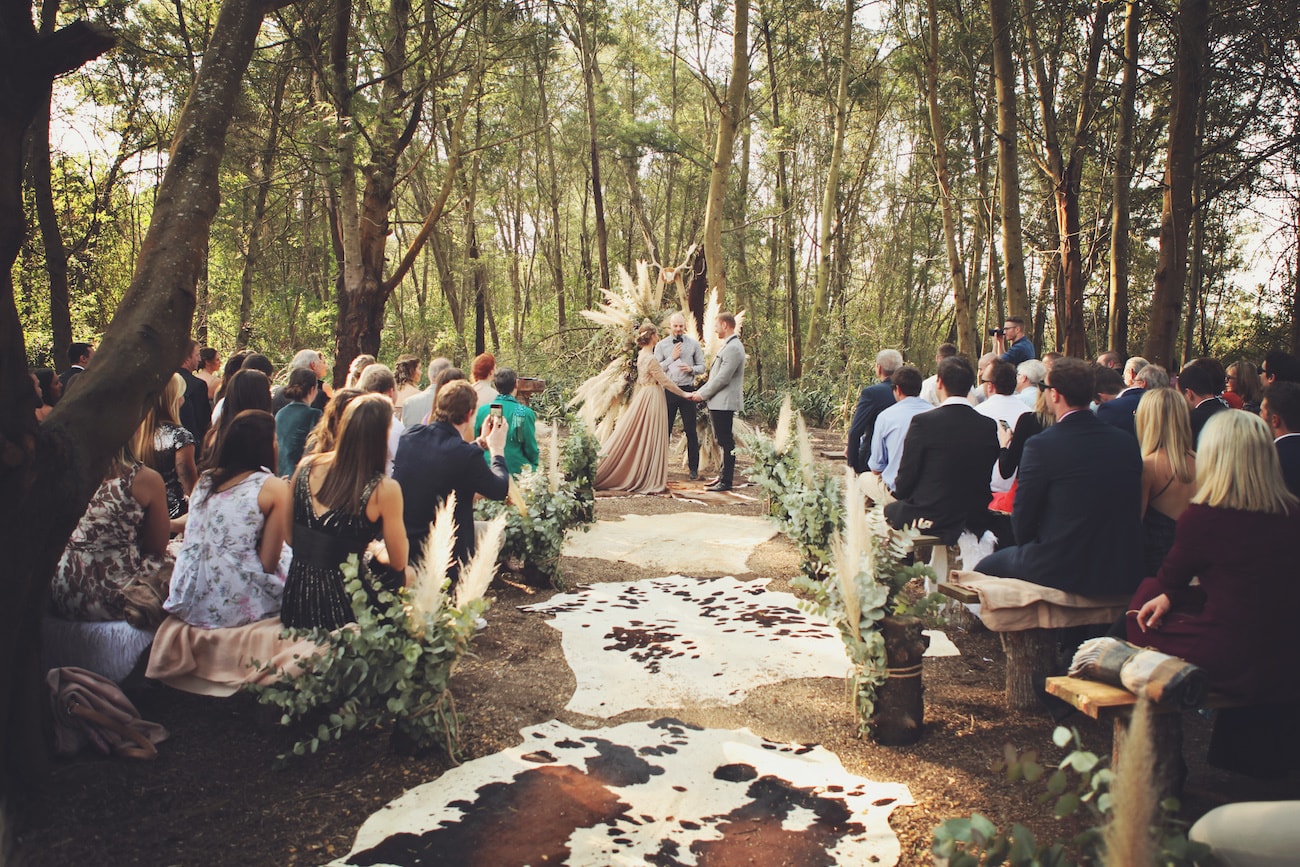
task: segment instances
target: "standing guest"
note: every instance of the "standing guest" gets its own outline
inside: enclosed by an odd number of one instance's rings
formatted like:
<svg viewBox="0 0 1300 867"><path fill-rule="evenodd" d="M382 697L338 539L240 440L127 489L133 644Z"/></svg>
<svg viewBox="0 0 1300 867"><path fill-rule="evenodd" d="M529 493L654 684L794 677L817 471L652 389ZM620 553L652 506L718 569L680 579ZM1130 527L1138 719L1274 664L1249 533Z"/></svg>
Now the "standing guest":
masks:
<svg viewBox="0 0 1300 867"><path fill-rule="evenodd" d="M326 453L334 450L341 421L347 406L357 397L364 393L357 389L342 388L337 390L327 405L316 425L308 435L304 447L304 455L317 455Z"/></svg>
<svg viewBox="0 0 1300 867"><path fill-rule="evenodd" d="M160 474L136 460L128 443L118 453L71 536L57 566L51 586L51 600L57 617L74 621L120 621L126 618L127 602L124 589L136 580L154 580L173 566L166 548L170 531L165 487Z"/></svg>
<svg viewBox="0 0 1300 867"><path fill-rule="evenodd" d="M1042 385L1046 375L1046 368L1042 361L1035 359L1019 363L1016 368L1016 393L1018 398L1022 400L1031 411L1036 409Z"/></svg>
<svg viewBox="0 0 1300 867"><path fill-rule="evenodd" d="M657 329L648 322L637 331L636 342L640 349L637 360L638 374L634 394L628 406L618 419L613 433L602 450L594 482L594 489L656 494L667 489L667 461L669 430L665 423L668 413L667 404L662 395L667 392L690 404L693 412L694 406L687 393L674 383L661 367L656 349L658 342ZM511 439L508 435L506 449L507 466L511 471ZM492 405L478 411L478 428Z"/></svg>
<svg viewBox="0 0 1300 867"><path fill-rule="evenodd" d="M209 470L205 471L194 490L182 545L177 555L165 609L193 626L205 629L236 627L276 615L279 611L291 557L284 543L291 512L290 485L267 468L275 462L275 421L268 412L248 410L233 418Z"/></svg>
<svg viewBox="0 0 1300 867"><path fill-rule="evenodd" d="M194 374L208 385L208 396L211 404L215 404L217 391L220 384L219 372L222 366L220 356L216 349L209 347L203 347L200 351L200 365Z"/></svg>
<svg viewBox="0 0 1300 867"><path fill-rule="evenodd" d="M308 435L322 416L322 412L311 405L318 391L316 373L311 368L301 368L293 370L283 391L289 402L275 414L275 438L278 448L278 461L277 474L284 479L290 477L302 456Z"/></svg>
<svg viewBox="0 0 1300 867"><path fill-rule="evenodd" d="M1263 384L1254 364L1245 360L1241 360L1227 367L1227 386L1223 396L1226 400L1234 396L1240 405L1235 407L1257 415L1260 411L1263 391Z"/></svg>
<svg viewBox="0 0 1300 867"><path fill-rule="evenodd" d="M703 351L698 341L686 332L685 317L680 313L673 313L669 320L672 340L656 342L654 349L654 357L669 380L683 392L688 394L695 391L696 377L703 374L705 369ZM668 436L670 441L676 416L680 413L687 446L687 460L690 480L698 480L699 446L695 403L687 398L665 388Z"/></svg>
<svg viewBox="0 0 1300 867"><path fill-rule="evenodd" d="M1155 575L1173 543L1176 523L1195 493L1196 463L1188 409L1184 400L1170 389L1153 389L1142 396L1136 415L1136 430L1143 459L1142 492L1144 571L1145 576Z"/></svg>
<svg viewBox="0 0 1300 867"><path fill-rule="evenodd" d="M492 402L496 397L498 393L493 386L493 378L496 368L496 359L492 353L481 353L473 359L470 370L470 381L477 395L477 407L480 408Z"/></svg>
<svg viewBox="0 0 1300 867"><path fill-rule="evenodd" d="M164 480L169 518L176 519L187 513L189 497L197 480L195 441L191 433L180 424L180 410L185 397L185 381L178 372L170 378L163 390L147 408L142 422L136 433L133 448L140 461L160 473Z"/></svg>
<svg viewBox="0 0 1300 867"><path fill-rule="evenodd" d="M373 355L366 354L362 354L353 359L350 365L347 377L345 382L345 386L350 388L359 387L360 378L364 370L369 366L377 362Z"/></svg>
<svg viewBox="0 0 1300 867"><path fill-rule="evenodd" d="M239 371L255 371L263 374L266 380L269 404L266 408L274 414L275 409L273 397L271 391L271 382L274 375L274 367L267 356L259 353L250 352L243 356ZM211 420L212 425L218 425L225 409L225 394L212 409ZM263 407L256 407L244 406L243 409Z"/></svg>
<svg viewBox="0 0 1300 867"><path fill-rule="evenodd" d="M431 424L433 408L438 390L448 382L467 379L461 368L451 366L450 362L436 367L431 361L430 370L430 384L426 389L408 400L403 409L403 426L408 428L416 424Z"/></svg>
<svg viewBox="0 0 1300 867"><path fill-rule="evenodd" d="M904 365L894 372L891 381L895 403L880 413L875 422L868 466L870 473L862 475L862 482L867 496L873 503L886 504L894 500L893 491L901 462L904 440L912 420L916 416L933 408L932 404L918 396L923 386L919 372L914 366Z"/></svg>
<svg viewBox="0 0 1300 867"><path fill-rule="evenodd" d="M845 456L849 465L858 473L867 472L874 429L878 416L895 402L891 378L894 372L903 365L902 354L895 349L885 349L877 353L874 367L875 383L862 389L848 430Z"/></svg>
<svg viewBox="0 0 1300 867"><path fill-rule="evenodd" d="M292 521L288 540L294 551L286 582L280 620L289 628L334 630L355 620L340 565L351 555L373 554L374 560L409 583L407 534L402 522L404 503L402 487L384 475L388 432L393 421L391 401L377 394L362 394L350 402L344 414L335 450L306 457L299 465L292 480Z"/></svg>
<svg viewBox="0 0 1300 867"><path fill-rule="evenodd" d="M1008 316L1000 332L994 334L994 352L999 354L1001 360L1016 365L1036 357L1035 348L1025 333L1024 318L1017 316Z"/></svg>
<svg viewBox="0 0 1300 867"><path fill-rule="evenodd" d="M899 528L921 521L930 521L929 533L939 537L947 544L954 543L965 528L983 528L989 495L990 474L998 453L996 422L977 413L967 398L976 377L969 361L959 355L941 362L938 370L940 406L913 418L904 438L900 465L893 493L897 500L885 506L885 516L892 526Z"/></svg>
<svg viewBox="0 0 1300 867"><path fill-rule="evenodd" d="M1284 485L1270 431L1258 417L1243 413L1220 413L1206 424L1198 453L1195 496L1178 521L1175 544L1155 577L1145 580L1133 598L1128 629L1129 641L1178 656L1204 669L1213 689L1234 700L1254 704L1287 701L1300 697L1300 681L1292 675L1300 662L1291 622L1300 603L1300 583L1295 580L1294 540L1300 537L1300 512L1296 497Z"/></svg>
<svg viewBox="0 0 1300 867"><path fill-rule="evenodd" d="M924 379L922 384L922 388L919 396L933 406L937 406L940 401L936 393L937 379L937 373ZM935 357L936 366L946 358L955 356L958 351L956 346L948 341L939 345Z"/></svg>
<svg viewBox="0 0 1300 867"><path fill-rule="evenodd" d="M253 354L251 350L244 349L233 353L226 359L213 405L215 414L216 408L224 397L232 376L241 369L244 359ZM217 419L213 418L214 424Z"/></svg>
<svg viewBox="0 0 1300 867"><path fill-rule="evenodd" d="M1218 396L1223 390L1226 378L1224 370L1218 361L1208 358L1198 358L1185 365L1178 375L1178 388L1189 406L1191 425L1194 439L1199 438L1199 434L1211 416L1229 408Z"/></svg>
<svg viewBox="0 0 1300 867"><path fill-rule="evenodd" d="M1277 381L1264 392L1260 415L1272 430L1284 480L1288 489L1300 498L1300 383Z"/></svg>
<svg viewBox="0 0 1300 867"><path fill-rule="evenodd" d="M184 400L180 410L180 422L191 434L194 442L201 443L212 422L212 405L209 400L207 383L193 372L200 366L200 348L198 342L192 339L187 344L186 356L177 372L184 378Z"/></svg>
<svg viewBox="0 0 1300 867"><path fill-rule="evenodd" d="M231 419L240 412L250 409L255 409L271 412L272 402L270 392L270 379L261 371L249 369L241 369L234 374L227 383L219 407L225 410L221 413L214 413L214 420L203 442L201 469L208 469L207 455Z"/></svg>
<svg viewBox="0 0 1300 867"><path fill-rule="evenodd" d="M715 334L723 343L713 361L707 383L690 396L696 402L707 402L715 439L722 451L722 468L717 480L705 489L716 492L730 491L733 487L735 464L733 424L734 415L743 410L743 392L745 352L736 330L736 318L729 312L720 312L716 318Z"/></svg>
<svg viewBox="0 0 1300 867"><path fill-rule="evenodd" d="M321 352L310 349L304 349L297 352L289 364L288 377L298 370L307 370L312 372L316 389L316 397L308 404L318 410L323 410L328 398L325 389L324 375L328 372ZM277 414L292 400L285 393L285 386L279 386L272 391L273 414Z"/></svg>
<svg viewBox="0 0 1300 867"><path fill-rule="evenodd" d="M1279 350L1274 350L1267 353L1263 362L1258 371L1265 387L1279 381L1300 383L1300 360L1289 353Z"/></svg>
<svg viewBox="0 0 1300 867"><path fill-rule="evenodd" d="M1015 578L1090 597L1131 593L1142 577L1140 521L1142 463L1136 439L1098 420L1088 409L1094 386L1092 367L1081 359L1061 357L1048 372L1045 395L1057 422L1025 443L1011 519L1016 545L1002 548L977 563L975 570L990 575Z"/></svg>
<svg viewBox="0 0 1300 867"><path fill-rule="evenodd" d="M71 382L84 371L94 353L94 348L92 344L83 342L75 342L69 345L67 356L70 365L69 369L59 376L62 386L62 390L66 393Z"/></svg>
<svg viewBox="0 0 1300 867"><path fill-rule="evenodd" d="M373 363L365 367L361 374L357 386L362 392L378 394L388 399L391 405L394 399L396 384L395 378L390 368L383 364ZM401 434L406 428L396 417L396 411L394 407L394 419L388 433L388 459L385 474L391 477L397 448Z"/></svg>
<svg viewBox="0 0 1300 867"><path fill-rule="evenodd" d="M395 405L398 409L402 409L407 399L420 393L419 384L421 373L421 362L415 355L403 354L396 360L393 370L396 383L395 396Z"/></svg>
<svg viewBox="0 0 1300 867"><path fill-rule="evenodd" d="M431 524L438 510L450 495L455 494L455 536L452 565L447 574L455 581L461 564L472 558L476 545L472 503L477 494L492 500L504 500L509 490L509 474L505 463L506 425L489 417L482 436L476 441L471 440L478 395L468 381L450 381L439 390L431 424L413 426L404 435L400 444L394 479L408 493L403 518L416 564L422 559ZM491 457L487 465L482 457L485 450Z"/></svg>
<svg viewBox="0 0 1300 867"><path fill-rule="evenodd" d="M62 397L63 383L51 368L38 368L32 373L36 378L41 398L41 405L37 411L37 419L42 422Z"/></svg>
<svg viewBox="0 0 1300 867"><path fill-rule="evenodd" d="M531 408L519 402L515 396L517 385L517 376L512 368L499 368L493 376L493 386L498 396L488 405L477 408L474 429L475 438L482 434L484 422L494 406L501 406L502 416L507 424L505 455L507 466L511 475L517 475L525 466L535 468L539 465L540 451L536 436L536 414ZM666 440L664 441L663 467L666 474Z"/></svg>

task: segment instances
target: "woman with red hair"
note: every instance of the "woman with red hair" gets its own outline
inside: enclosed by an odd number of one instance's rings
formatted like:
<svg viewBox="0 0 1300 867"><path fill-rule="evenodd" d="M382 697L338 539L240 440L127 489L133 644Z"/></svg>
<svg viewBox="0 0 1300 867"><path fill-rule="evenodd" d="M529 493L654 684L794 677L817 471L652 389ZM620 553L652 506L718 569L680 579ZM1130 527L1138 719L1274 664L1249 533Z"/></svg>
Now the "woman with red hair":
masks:
<svg viewBox="0 0 1300 867"><path fill-rule="evenodd" d="M491 403L499 395L492 384L497 362L493 354L485 352L475 357L472 362L470 381L478 397L477 407L480 408Z"/></svg>

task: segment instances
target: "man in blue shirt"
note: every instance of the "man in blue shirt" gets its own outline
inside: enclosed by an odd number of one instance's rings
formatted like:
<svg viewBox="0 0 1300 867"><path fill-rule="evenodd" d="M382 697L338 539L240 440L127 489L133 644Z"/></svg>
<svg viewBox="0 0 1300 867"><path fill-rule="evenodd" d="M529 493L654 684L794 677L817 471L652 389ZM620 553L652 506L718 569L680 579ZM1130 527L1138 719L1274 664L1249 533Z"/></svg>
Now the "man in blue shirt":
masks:
<svg viewBox="0 0 1300 867"><path fill-rule="evenodd" d="M1016 365L1028 360L1036 358L1035 347L1025 334L1023 317L1011 316L1006 319L1001 334L994 335L994 352L1000 353L1000 360Z"/></svg>
<svg viewBox="0 0 1300 867"><path fill-rule="evenodd" d="M895 403L880 413L873 429L868 467L871 472L863 475L861 481L867 495L874 503L886 504L894 501L892 493L902 457L904 440L913 417L934 408L929 402L919 396L923 381L918 370L909 364L894 372L891 378Z"/></svg>

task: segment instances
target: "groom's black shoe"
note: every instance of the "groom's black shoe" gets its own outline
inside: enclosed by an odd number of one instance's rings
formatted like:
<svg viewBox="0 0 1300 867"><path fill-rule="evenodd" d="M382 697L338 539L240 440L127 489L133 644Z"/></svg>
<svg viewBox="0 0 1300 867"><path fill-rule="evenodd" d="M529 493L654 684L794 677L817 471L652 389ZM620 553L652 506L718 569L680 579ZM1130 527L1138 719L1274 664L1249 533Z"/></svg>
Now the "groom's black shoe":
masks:
<svg viewBox="0 0 1300 867"><path fill-rule="evenodd" d="M694 481L699 480L699 474L697 470L692 470L689 474L689 480Z"/></svg>
<svg viewBox="0 0 1300 867"><path fill-rule="evenodd" d="M707 486L704 490L714 492L726 492L732 490L732 485L720 479L719 480Z"/></svg>

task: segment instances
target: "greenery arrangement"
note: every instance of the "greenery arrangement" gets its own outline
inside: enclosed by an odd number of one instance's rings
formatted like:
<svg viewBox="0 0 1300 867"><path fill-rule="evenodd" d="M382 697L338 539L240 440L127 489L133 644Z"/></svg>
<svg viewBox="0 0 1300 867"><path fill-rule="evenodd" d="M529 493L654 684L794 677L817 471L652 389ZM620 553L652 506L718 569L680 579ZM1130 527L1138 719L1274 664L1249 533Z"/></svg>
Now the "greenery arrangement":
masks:
<svg viewBox="0 0 1300 867"><path fill-rule="evenodd" d="M1178 800L1169 798L1157 803L1150 783L1152 764L1150 744L1143 709L1134 715L1123 767L1114 773L1096 754L1082 749L1078 731L1058 726L1052 738L1061 749L1077 744L1046 778L1040 803L1052 802L1055 818L1079 817L1088 825L1067 844L1038 841L1028 828L1015 822L1010 833L1000 831L990 820L980 814L947 820L935 830L932 850L937 862L953 867L1008 864L1014 867L1068 867L1087 864L1181 865L1207 862L1208 848L1187 839L1186 824L1177 818ZM1048 772L1033 750L1019 755L1009 746L997 769L1004 770L1009 780L1039 783Z"/></svg>
<svg viewBox="0 0 1300 867"><path fill-rule="evenodd" d="M392 724L395 738L421 749L439 745L456 756L459 731L449 680L458 660L467 652L481 616L490 603L482 596L491 580L505 520L494 521L481 539L476 557L464 567L453 594L446 573L451 560L454 494L439 512L415 585L409 590L374 592L360 574L356 555L351 556L342 566L356 624L335 631L313 630L310 634L322 648L318 655L301 660L299 673L262 665L262 670L274 670L280 677L272 683L247 687L261 703L279 709L282 726L314 722L316 728L292 747L294 756L317 752L321 745L340 739L345 733Z"/></svg>
<svg viewBox="0 0 1300 867"><path fill-rule="evenodd" d="M512 479L510 493L505 502L482 500L476 504L476 517L482 521L502 517L505 529L498 562L510 571L524 574L533 583L562 588L559 559L566 533L577 526L586 530L594 519L594 491L592 487L598 446L581 421L576 421L564 449L563 471L560 462L560 450L557 446L558 429L552 425L547 447L548 466L544 469L525 469Z"/></svg>
<svg viewBox="0 0 1300 867"><path fill-rule="evenodd" d="M804 607L824 617L839 630L852 666L852 684L860 735L870 735L878 688L885 682L888 668L884 638L877 625L885 616L916 614L934 604L934 597L927 597L912 605L901 591L913 579L935 577L928 565L908 562L916 538L923 532L914 526L894 530L885 519L882 507L866 508L865 496L851 469L847 469L844 487L844 527L831 538L830 580L816 580L804 574L791 583L809 593L813 600Z"/></svg>

